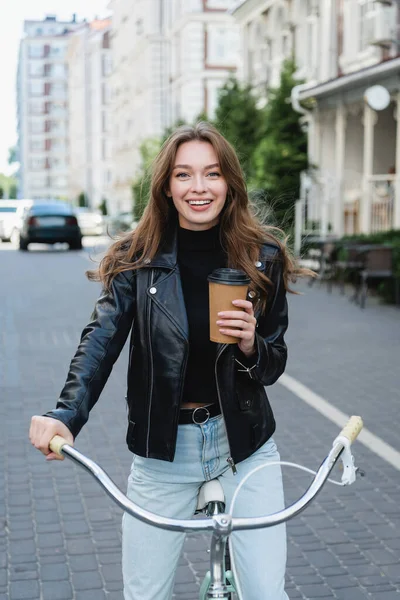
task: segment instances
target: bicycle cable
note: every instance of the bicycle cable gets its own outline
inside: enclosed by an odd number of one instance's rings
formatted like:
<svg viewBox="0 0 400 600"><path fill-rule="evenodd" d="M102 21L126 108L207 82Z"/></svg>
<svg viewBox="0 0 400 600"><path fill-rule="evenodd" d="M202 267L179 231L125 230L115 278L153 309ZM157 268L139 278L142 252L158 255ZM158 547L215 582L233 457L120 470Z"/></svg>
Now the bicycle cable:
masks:
<svg viewBox="0 0 400 600"><path fill-rule="evenodd" d="M233 508L240 490L244 484L253 474L266 467L273 466L288 466L299 469L311 474L316 475L316 472L308 468L298 464L285 461L271 461L258 466L248 473L239 484L233 496L228 513L233 518ZM228 541L230 551L231 569L233 574L238 600L242 600L243 597L239 582L238 574L236 569L234 555L232 542L232 538L230 535ZM346 485L341 482L328 478L327 481L336 485L342 486Z"/></svg>

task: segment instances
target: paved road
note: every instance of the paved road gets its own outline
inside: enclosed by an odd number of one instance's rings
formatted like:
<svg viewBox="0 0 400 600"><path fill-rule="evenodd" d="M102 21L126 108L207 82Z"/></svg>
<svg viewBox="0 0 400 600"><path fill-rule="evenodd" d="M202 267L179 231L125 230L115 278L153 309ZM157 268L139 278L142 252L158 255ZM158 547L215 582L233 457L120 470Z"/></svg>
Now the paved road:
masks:
<svg viewBox="0 0 400 600"><path fill-rule="evenodd" d="M41 413L54 405L82 329L89 317L100 286L84 279L93 240L89 240L84 252L44 251L18 253L5 244L0 245L0 392L0 600L122 600L120 566L120 512L90 477L69 462L47 464L28 442L27 433L31 414ZM290 599L400 600L399 534L400 520L400 472L358 442L355 449L358 462L368 474L352 488L326 487L312 507L289 524L289 559L287 589ZM335 292L330 296L324 288L303 286L306 295L290 298L291 321L288 339L290 354L287 372L345 412L362 414L369 429L399 450L399 400L400 310L389 307L370 306L363 312ZM131 459L125 445L125 417L124 398L127 355L122 353L100 401L78 439L77 446L101 464L124 490ZM313 468L318 465L338 427L277 383L269 392L278 422L277 441L283 459L300 461ZM175 598L195 600L200 578L208 566L205 539L187 538L175 585ZM288 503L303 491L309 480L305 474L291 470L284 475Z"/></svg>

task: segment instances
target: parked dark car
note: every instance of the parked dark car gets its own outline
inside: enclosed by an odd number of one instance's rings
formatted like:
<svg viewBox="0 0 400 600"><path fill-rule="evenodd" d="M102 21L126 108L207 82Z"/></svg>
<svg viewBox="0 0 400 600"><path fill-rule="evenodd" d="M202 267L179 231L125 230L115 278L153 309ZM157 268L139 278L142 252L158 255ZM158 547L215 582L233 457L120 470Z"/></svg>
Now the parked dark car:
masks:
<svg viewBox="0 0 400 600"><path fill-rule="evenodd" d="M18 244L20 250L28 250L28 243L38 243L53 244L62 242L68 243L71 250L80 250L82 247L82 233L80 228L73 208L67 204L61 202L49 203L34 204L25 211L20 224Z"/></svg>

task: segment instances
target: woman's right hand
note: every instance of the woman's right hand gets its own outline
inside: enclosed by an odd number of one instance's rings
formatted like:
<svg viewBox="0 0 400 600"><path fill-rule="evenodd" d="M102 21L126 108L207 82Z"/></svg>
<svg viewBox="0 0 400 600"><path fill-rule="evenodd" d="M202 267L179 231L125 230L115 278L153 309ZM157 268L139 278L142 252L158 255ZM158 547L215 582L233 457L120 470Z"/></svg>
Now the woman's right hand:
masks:
<svg viewBox="0 0 400 600"><path fill-rule="evenodd" d="M65 459L50 451L49 446L50 442L55 435L59 435L66 439L70 445L73 445L74 437L66 425L59 420L50 417L36 416L32 416L29 433L29 437L32 445L46 455L46 460L61 460Z"/></svg>

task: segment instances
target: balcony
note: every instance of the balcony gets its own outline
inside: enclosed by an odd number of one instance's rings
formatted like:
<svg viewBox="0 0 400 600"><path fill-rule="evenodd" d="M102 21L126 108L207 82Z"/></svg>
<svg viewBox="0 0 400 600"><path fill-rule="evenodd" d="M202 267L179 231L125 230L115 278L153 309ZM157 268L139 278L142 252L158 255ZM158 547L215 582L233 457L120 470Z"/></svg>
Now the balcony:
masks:
<svg viewBox="0 0 400 600"><path fill-rule="evenodd" d="M370 211L368 216L370 224L369 231L373 233L390 230L394 228L394 206L396 187L395 175L377 175L370 178L368 185L367 207Z"/></svg>

